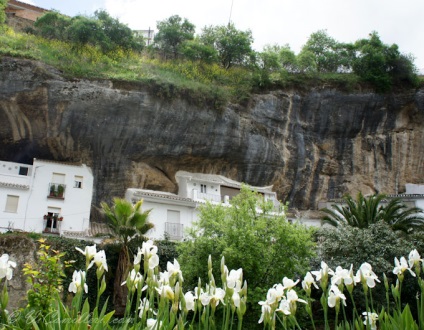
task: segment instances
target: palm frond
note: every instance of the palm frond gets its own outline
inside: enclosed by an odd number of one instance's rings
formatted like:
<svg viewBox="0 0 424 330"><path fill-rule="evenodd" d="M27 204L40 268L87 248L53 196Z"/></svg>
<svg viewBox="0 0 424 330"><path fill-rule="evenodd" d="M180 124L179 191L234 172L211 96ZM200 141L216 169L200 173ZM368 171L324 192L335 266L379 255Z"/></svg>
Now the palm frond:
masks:
<svg viewBox="0 0 424 330"><path fill-rule="evenodd" d="M355 227L362 228L366 228L379 221L384 221L390 225L393 230L401 230L405 232L409 232L416 228L424 229L424 222L423 211L419 208L415 207L409 208L400 198L389 199L387 205L383 205L387 196L383 194L375 194L365 198L360 191L355 199L348 194L343 197L345 205L341 206L334 203L331 209L325 208L320 210L326 214L322 219L323 224L328 224L336 227L341 224L346 224Z"/></svg>
<svg viewBox="0 0 424 330"><path fill-rule="evenodd" d="M107 218L107 223L115 235L125 244L127 243L129 236L130 238L136 235L144 235L149 229L153 228L153 224L148 221L148 217L151 210L141 211L142 201L137 202L134 206L131 202L124 199L118 198L114 198L112 208L106 203L102 201L101 206Z"/></svg>

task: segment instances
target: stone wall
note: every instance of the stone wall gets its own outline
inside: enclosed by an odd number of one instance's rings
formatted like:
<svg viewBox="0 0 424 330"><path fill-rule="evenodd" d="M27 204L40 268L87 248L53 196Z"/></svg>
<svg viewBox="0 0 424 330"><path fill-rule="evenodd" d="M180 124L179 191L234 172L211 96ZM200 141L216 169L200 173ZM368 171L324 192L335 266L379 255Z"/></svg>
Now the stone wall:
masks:
<svg viewBox="0 0 424 330"><path fill-rule="evenodd" d="M11 234L7 235L0 235L0 256L6 253L9 255L10 260L16 262L17 265L13 272L13 277L8 283L9 300L8 309L10 311L14 310L19 307L24 307L26 304L26 299L28 287L25 277L23 273L24 264L28 263L34 265L36 261L35 260L36 247L33 240L32 240L26 236L17 234Z"/></svg>

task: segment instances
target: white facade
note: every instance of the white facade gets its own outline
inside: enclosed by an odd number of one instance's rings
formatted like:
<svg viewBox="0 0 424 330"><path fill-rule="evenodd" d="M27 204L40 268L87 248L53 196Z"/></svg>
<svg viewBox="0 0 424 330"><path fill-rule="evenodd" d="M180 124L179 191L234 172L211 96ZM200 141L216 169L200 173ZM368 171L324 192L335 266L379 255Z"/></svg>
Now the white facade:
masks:
<svg viewBox="0 0 424 330"><path fill-rule="evenodd" d="M0 161L0 231L15 230L20 230L29 232L62 234L77 232L87 232L90 225L89 221L93 189L93 176L90 168L85 165L75 165L34 159L33 165L28 165L17 163Z"/></svg>
<svg viewBox="0 0 424 330"><path fill-rule="evenodd" d="M148 30L133 30L134 35L137 37L143 37L146 42L147 47L148 46L152 44L153 44L155 34L154 30L153 30L149 28Z"/></svg>
<svg viewBox="0 0 424 330"><path fill-rule="evenodd" d="M222 203L228 203L231 198L239 193L242 183L230 179L220 175L195 173L191 173L183 171L178 171L175 176L179 187L179 196L192 199L196 201L207 201ZM250 186L251 189L264 196L265 200L272 200L277 207L279 204L276 193L272 191L272 186L258 187Z"/></svg>
<svg viewBox="0 0 424 330"><path fill-rule="evenodd" d="M171 240L182 240L184 236L184 230L192 224L197 218L197 203L191 199L179 197L180 196L174 194L149 190L131 188L126 191L125 199L134 203L135 203L142 199L143 200L142 209L144 211L150 210L149 221L153 223L154 227L148 232L147 236L153 239L164 239L166 232Z"/></svg>
<svg viewBox="0 0 424 330"><path fill-rule="evenodd" d="M181 171L176 172L176 178L179 188L178 195L170 193L142 189L132 188L127 189L125 199L134 203L142 199L144 203L142 207L143 211L150 209L149 221L153 223L155 227L147 233L148 237L154 239L163 239L167 234L171 240L183 240L188 227L192 226L192 223L198 219L198 206L208 201L212 203L228 205L231 198L239 193L242 185L241 183L219 175L192 173ZM253 190L263 195L266 200L273 200L275 207L279 206L276 193L272 191L272 186L266 187L249 187Z"/></svg>
<svg viewBox="0 0 424 330"><path fill-rule="evenodd" d="M424 212L424 184L406 184L406 190L405 195L408 195L409 197L414 199L415 205L415 206L421 208Z"/></svg>

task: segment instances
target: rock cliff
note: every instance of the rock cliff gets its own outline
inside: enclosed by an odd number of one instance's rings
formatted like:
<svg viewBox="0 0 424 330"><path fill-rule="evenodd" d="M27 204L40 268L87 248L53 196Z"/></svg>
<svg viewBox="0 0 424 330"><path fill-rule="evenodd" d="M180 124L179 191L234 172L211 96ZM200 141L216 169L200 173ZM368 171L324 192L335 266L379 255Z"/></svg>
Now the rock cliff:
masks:
<svg viewBox="0 0 424 330"><path fill-rule="evenodd" d="M348 93L320 86L307 91L281 90L252 96L247 105L228 104L221 112L210 107L200 108L183 99L164 100L154 96L143 85L109 81L67 80L58 71L39 62L3 57L0 66L0 160L30 163L35 158L82 162L92 167L95 179L95 204L115 196L122 197L127 186L176 192L177 188L174 176L177 170L221 174L236 180L259 186L273 184L281 199L300 209L316 209L318 201L360 191L366 194L376 192L395 193L404 191L404 183L424 183L424 89L381 96L370 92Z"/></svg>

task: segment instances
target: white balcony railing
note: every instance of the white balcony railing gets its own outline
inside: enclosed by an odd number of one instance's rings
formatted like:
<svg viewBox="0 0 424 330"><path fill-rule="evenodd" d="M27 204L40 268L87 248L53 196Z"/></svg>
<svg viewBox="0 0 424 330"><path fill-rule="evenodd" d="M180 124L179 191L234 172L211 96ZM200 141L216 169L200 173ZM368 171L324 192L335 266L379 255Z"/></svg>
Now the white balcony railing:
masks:
<svg viewBox="0 0 424 330"><path fill-rule="evenodd" d="M166 222L165 225L165 235L169 237L170 240L182 240L183 236L183 224L178 223L174 223Z"/></svg>
<svg viewBox="0 0 424 330"><path fill-rule="evenodd" d="M201 200L217 202L221 202L222 200L222 196L220 195L205 193L200 192L196 189L193 189L192 194L194 200Z"/></svg>

